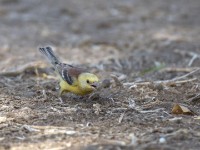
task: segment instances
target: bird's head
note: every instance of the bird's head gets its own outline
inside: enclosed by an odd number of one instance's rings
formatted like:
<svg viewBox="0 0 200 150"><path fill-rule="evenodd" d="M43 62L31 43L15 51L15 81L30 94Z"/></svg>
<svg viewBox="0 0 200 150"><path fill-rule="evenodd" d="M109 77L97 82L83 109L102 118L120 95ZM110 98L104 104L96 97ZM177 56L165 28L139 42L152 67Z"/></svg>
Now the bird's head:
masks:
<svg viewBox="0 0 200 150"><path fill-rule="evenodd" d="M79 85L81 89L82 90L86 92L91 92L95 90L98 86L99 82L98 84L99 80L98 77L96 75L89 73L81 73L78 78Z"/></svg>

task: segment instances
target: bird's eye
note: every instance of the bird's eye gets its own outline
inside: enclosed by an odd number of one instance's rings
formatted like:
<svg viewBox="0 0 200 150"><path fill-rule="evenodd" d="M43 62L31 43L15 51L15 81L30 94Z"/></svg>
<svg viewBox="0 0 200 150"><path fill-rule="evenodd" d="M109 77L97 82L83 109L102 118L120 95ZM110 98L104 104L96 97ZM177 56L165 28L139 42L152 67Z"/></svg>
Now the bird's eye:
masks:
<svg viewBox="0 0 200 150"><path fill-rule="evenodd" d="M90 83L90 81L88 80L85 82Z"/></svg>

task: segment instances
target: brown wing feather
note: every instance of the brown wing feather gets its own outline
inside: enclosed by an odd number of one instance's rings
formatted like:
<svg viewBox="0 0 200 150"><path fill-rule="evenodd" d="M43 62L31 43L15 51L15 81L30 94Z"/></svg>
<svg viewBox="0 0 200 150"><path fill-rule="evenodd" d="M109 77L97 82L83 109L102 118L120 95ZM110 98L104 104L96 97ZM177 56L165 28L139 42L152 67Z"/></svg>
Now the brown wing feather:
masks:
<svg viewBox="0 0 200 150"><path fill-rule="evenodd" d="M77 79L80 74L84 72L85 72L85 70L81 68L72 66L73 65L70 65L62 63L63 64L60 64L58 69L59 71L60 76L61 74L62 79L66 81L67 83L71 85L73 84L75 79Z"/></svg>
<svg viewBox="0 0 200 150"><path fill-rule="evenodd" d="M77 68L73 67L74 68L71 68L68 70L68 74L71 76L78 78L78 77L81 73L85 72L85 70L81 68Z"/></svg>

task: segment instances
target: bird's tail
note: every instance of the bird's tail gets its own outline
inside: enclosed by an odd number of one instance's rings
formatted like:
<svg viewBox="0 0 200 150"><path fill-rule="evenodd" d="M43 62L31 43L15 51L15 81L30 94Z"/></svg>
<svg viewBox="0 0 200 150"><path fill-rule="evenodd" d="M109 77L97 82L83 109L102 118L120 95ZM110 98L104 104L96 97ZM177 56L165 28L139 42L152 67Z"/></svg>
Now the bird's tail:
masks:
<svg viewBox="0 0 200 150"><path fill-rule="evenodd" d="M57 64L61 64L60 59L59 61L58 57L56 57L51 47L44 47L46 48L43 47L38 49L40 50L39 51L45 56L46 56L46 57L51 64L55 67Z"/></svg>

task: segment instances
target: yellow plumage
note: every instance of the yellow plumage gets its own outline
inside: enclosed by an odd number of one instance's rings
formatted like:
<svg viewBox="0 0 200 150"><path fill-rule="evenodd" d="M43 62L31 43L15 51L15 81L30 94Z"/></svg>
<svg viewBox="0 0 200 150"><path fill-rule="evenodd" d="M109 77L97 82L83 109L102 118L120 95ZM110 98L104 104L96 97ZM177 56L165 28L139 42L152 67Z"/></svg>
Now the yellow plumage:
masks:
<svg viewBox="0 0 200 150"><path fill-rule="evenodd" d="M96 75L88 73L82 73L82 75L81 73L76 81L74 81L73 85L70 85L65 81L61 78L60 81L60 94L58 95L62 95L63 92L71 92L78 95L84 95L89 94L94 91L96 87L94 87L96 83L97 81L98 83L98 79ZM88 80L91 84L93 83L94 85L92 86L88 83L87 82Z"/></svg>
<svg viewBox="0 0 200 150"><path fill-rule="evenodd" d="M59 76L60 80L59 86L60 84L60 89L59 96L66 92L70 92L79 95L84 95L88 94L92 92L97 88L99 79L98 78L97 76L82 69L77 67L72 66L67 64L61 63L57 57L55 55L50 47L45 47L47 48L39 48L39 49L48 59L53 66L54 66L55 70Z"/></svg>

